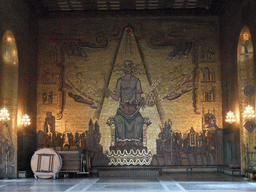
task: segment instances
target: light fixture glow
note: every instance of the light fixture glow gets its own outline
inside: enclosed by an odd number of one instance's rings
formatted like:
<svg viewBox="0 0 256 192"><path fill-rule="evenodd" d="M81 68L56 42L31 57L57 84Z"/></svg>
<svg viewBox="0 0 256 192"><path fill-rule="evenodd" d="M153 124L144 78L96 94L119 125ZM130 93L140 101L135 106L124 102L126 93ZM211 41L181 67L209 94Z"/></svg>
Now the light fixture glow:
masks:
<svg viewBox="0 0 256 192"><path fill-rule="evenodd" d="M26 126L31 124L30 121L30 119L28 115L26 113L21 120L21 124Z"/></svg>
<svg viewBox="0 0 256 192"><path fill-rule="evenodd" d="M249 104L245 109L243 117L246 119L250 119L255 118L255 112L251 106Z"/></svg>
<svg viewBox="0 0 256 192"><path fill-rule="evenodd" d="M0 112L0 121L4 121L5 122L11 119L10 118L9 116L11 115L7 112L9 111L5 108L3 108Z"/></svg>
<svg viewBox="0 0 256 192"><path fill-rule="evenodd" d="M235 118L234 113L231 111L230 110L227 114L225 121L228 123L232 123L236 121Z"/></svg>

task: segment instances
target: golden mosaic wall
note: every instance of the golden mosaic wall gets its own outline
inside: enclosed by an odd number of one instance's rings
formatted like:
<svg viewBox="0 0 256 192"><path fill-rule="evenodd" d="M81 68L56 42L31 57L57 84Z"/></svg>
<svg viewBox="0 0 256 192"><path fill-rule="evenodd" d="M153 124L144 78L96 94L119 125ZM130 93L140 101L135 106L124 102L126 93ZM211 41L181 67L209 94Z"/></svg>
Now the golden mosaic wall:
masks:
<svg viewBox="0 0 256 192"><path fill-rule="evenodd" d="M39 24L38 95L37 130L43 130L47 111L51 112L55 119L55 129L59 132L69 131L74 132L88 130L88 125L90 118L99 123L101 136L101 142L104 152L108 150L111 143L110 127L106 123L108 118L115 115L119 103L105 95L106 86L113 90L118 77L122 76L122 66L125 59L132 59L135 65L135 74L142 82L143 96L148 102L152 101L154 106L147 106L141 111L142 117L148 117L152 123L147 129L147 147L154 155L156 151L156 142L160 129L169 118L172 122L172 129L179 130L183 133L192 127L197 131L202 130L203 122L203 115L209 111L215 115L217 127L222 128L222 103L218 35L218 22L216 17L165 17L160 18L138 17L126 17L121 18L107 17L103 18L99 17L91 18L41 20Z"/></svg>
<svg viewBox="0 0 256 192"><path fill-rule="evenodd" d="M253 47L252 43L250 30L245 26L242 30L240 34L237 50L237 58L238 64L237 62L238 74L238 81L240 108L241 113L240 118L241 125L240 125L241 155L241 163L242 171L244 171L245 163L245 146L250 151L254 151L255 144L255 124L248 124L252 119L244 117L244 112L249 105L254 108L255 104L254 92L251 90L251 86L255 87L254 76L253 52Z"/></svg>
<svg viewBox="0 0 256 192"><path fill-rule="evenodd" d="M0 79L1 83L0 90L1 105L8 111L9 115L9 119L5 119L5 123L1 118L0 131L0 178L10 177L11 178L15 177L17 170L17 148L18 150L17 143L17 112L18 90L18 71L19 65L17 49L16 40L11 30L7 30L4 34L1 40L1 57L3 58L2 69ZM4 110L3 112L1 108L1 114L4 115Z"/></svg>

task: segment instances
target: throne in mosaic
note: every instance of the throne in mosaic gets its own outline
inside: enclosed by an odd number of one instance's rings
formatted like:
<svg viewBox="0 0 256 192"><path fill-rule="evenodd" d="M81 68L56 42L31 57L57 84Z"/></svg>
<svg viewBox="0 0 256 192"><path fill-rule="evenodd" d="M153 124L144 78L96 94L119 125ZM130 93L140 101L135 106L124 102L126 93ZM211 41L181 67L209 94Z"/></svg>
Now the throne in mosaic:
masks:
<svg viewBox="0 0 256 192"><path fill-rule="evenodd" d="M124 150L130 151L132 148L135 152L138 149L143 150L141 149L146 149L147 143L147 131L148 125L149 127L151 123L149 118L143 118L143 135L142 140L138 143L132 140L120 141L119 140L116 136L116 128L114 122L114 117L110 117L107 121L107 125L108 125L111 131L111 143L110 150L115 150L115 151L119 150L123 151Z"/></svg>

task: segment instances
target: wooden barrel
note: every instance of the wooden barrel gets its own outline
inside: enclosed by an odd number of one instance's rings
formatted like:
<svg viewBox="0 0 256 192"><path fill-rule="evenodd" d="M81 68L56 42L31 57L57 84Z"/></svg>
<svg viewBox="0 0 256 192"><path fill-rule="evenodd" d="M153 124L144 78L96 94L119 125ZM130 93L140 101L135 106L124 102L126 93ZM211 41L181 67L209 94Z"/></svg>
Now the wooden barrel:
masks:
<svg viewBox="0 0 256 192"><path fill-rule="evenodd" d="M60 155L53 149L49 148L43 148L38 150L37 150L32 157L31 162L31 168L34 174L35 178L52 178L50 177L56 178L62 167L62 159Z"/></svg>

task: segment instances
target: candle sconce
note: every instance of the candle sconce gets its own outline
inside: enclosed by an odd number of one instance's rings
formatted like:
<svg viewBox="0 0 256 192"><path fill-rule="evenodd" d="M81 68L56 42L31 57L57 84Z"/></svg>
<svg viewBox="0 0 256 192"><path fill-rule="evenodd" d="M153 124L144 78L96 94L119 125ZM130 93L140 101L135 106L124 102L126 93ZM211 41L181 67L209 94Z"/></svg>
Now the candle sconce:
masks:
<svg viewBox="0 0 256 192"><path fill-rule="evenodd" d="M236 121L235 118L234 113L231 111L229 111L226 116L226 117L225 121L230 124L234 123Z"/></svg>
<svg viewBox="0 0 256 192"><path fill-rule="evenodd" d="M251 106L249 104L245 109L244 114L243 112L244 122L245 122L244 127L250 132L251 132L255 129L256 125L254 121L255 119L255 112Z"/></svg>
<svg viewBox="0 0 256 192"><path fill-rule="evenodd" d="M245 108L244 115L243 116L246 121L250 120L254 120L255 116L255 112L251 106L249 105Z"/></svg>
<svg viewBox="0 0 256 192"><path fill-rule="evenodd" d="M26 113L21 120L21 124L25 127L31 124L30 121L30 119L28 115Z"/></svg>
<svg viewBox="0 0 256 192"><path fill-rule="evenodd" d="M3 108L0 112L0 121L3 121L4 126L6 124L9 119L10 121L10 116L9 118L10 114L9 115L8 110L5 108Z"/></svg>

